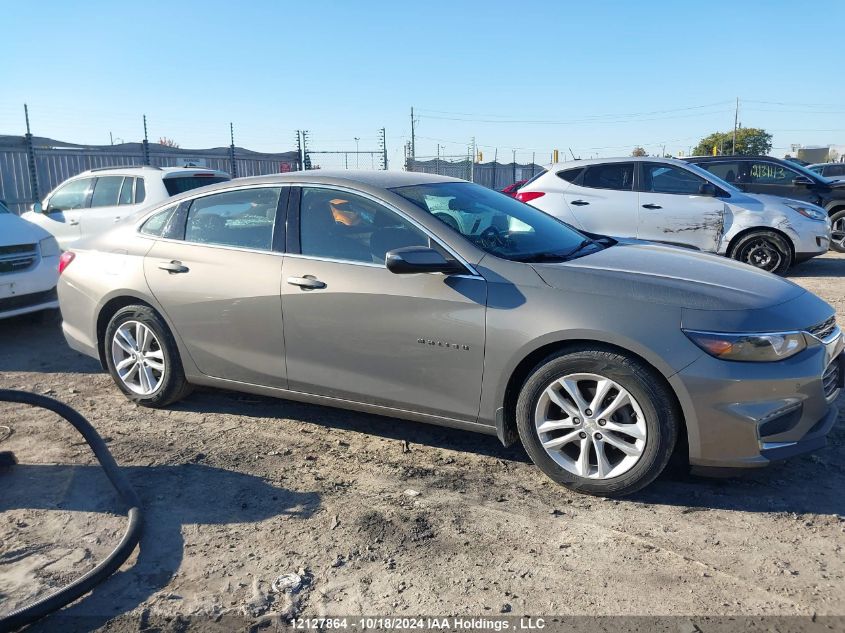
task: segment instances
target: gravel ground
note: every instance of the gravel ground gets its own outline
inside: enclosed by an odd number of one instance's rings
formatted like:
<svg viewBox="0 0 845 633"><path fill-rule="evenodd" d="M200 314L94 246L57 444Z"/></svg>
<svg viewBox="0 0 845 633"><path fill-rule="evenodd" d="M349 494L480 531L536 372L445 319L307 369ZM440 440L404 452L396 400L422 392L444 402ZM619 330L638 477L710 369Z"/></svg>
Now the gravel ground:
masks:
<svg viewBox="0 0 845 633"><path fill-rule="evenodd" d="M531 465L520 447L504 449L495 438L392 419L227 392L203 390L165 411L141 409L125 400L95 362L67 349L55 317L38 324L24 318L0 322L0 386L49 394L74 406L98 428L142 497L147 520L141 547L120 572L66 612L65 628L116 629L115 622L135 622L180 615L236 616L254 624L275 615L429 614L444 615L555 614L728 615L845 615L845 467L845 427L842 414L825 450L737 478L718 480L666 475L638 496L616 502L581 496L554 485ZM0 404L0 423L12 431L0 448L16 452L20 464L0 476L0 612L6 612L93 567L115 545L125 525L123 510L87 449L65 423L28 407ZM845 312L845 256L830 254L797 267L791 278ZM293 593L273 581L293 572L302 585Z"/></svg>

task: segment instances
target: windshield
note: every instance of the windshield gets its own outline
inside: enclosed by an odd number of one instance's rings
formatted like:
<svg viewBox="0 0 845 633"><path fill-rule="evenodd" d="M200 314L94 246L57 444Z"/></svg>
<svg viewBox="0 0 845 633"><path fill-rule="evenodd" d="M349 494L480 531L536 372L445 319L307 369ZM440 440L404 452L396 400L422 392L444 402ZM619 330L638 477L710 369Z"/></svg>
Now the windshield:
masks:
<svg viewBox="0 0 845 633"><path fill-rule="evenodd" d="M806 175L815 181L821 181L827 184L832 180L821 175L821 173L812 170L802 165L793 162L789 162L789 167Z"/></svg>
<svg viewBox="0 0 845 633"><path fill-rule="evenodd" d="M528 205L476 184L460 182L444 182L401 187L392 190L444 223L483 250L495 256L516 261L562 261L602 249L602 245L564 223Z"/></svg>
<svg viewBox="0 0 845 633"><path fill-rule="evenodd" d="M686 167L715 184L732 194L743 194L743 192L734 185L719 177L707 170L694 163L687 163Z"/></svg>

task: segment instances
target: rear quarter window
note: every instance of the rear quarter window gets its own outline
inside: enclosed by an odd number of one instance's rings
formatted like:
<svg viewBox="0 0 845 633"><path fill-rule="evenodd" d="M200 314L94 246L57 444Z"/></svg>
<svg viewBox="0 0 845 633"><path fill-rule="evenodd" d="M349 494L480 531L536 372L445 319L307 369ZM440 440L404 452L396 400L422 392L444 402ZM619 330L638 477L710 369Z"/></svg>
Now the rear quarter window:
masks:
<svg viewBox="0 0 845 633"><path fill-rule="evenodd" d="M172 196L201 187L230 180L228 177L213 176L181 176L164 178L163 182L169 195Z"/></svg>
<svg viewBox="0 0 845 633"><path fill-rule="evenodd" d="M575 182L584 170L582 167L578 167L557 172L557 176L563 180L567 182L571 183Z"/></svg>

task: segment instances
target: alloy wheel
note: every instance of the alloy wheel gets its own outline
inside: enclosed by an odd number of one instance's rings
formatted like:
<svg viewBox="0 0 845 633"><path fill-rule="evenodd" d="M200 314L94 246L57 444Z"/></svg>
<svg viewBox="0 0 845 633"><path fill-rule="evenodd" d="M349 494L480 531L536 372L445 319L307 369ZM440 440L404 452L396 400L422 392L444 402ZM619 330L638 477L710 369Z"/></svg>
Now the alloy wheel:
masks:
<svg viewBox="0 0 845 633"><path fill-rule="evenodd" d="M111 349L113 365L120 380L131 391L140 395L150 395L158 389L165 377L166 367L162 347L157 337L149 327L138 321L126 321L119 326L113 337Z"/></svg>
<svg viewBox="0 0 845 633"><path fill-rule="evenodd" d="M589 479L607 479L619 476L630 470L641 459L647 440L646 419L638 402L625 388L611 379L593 373L578 373L566 375L547 386L538 399L534 414L535 428L545 452L560 466L572 474Z"/></svg>

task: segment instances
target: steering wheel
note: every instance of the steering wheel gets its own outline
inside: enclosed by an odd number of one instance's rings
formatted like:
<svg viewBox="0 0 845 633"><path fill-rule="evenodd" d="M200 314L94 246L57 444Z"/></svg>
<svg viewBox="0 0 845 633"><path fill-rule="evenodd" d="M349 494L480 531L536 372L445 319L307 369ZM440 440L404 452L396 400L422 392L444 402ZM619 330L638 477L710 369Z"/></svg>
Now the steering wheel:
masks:
<svg viewBox="0 0 845 633"><path fill-rule="evenodd" d="M501 232L493 226L488 226L479 236L478 241L481 246L485 248L494 248L498 246L503 247L507 246L506 240Z"/></svg>

